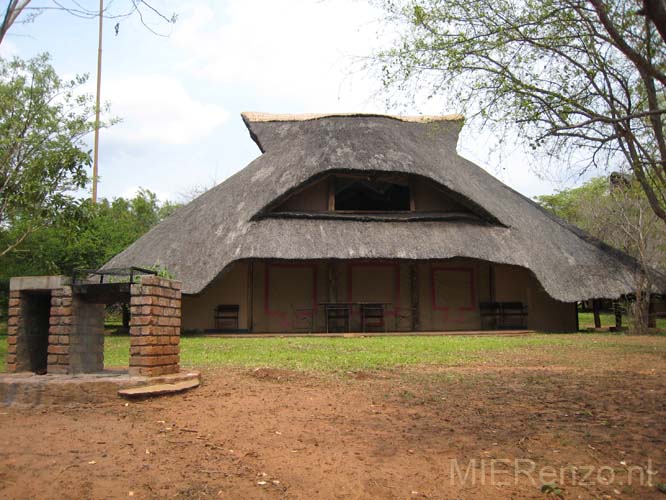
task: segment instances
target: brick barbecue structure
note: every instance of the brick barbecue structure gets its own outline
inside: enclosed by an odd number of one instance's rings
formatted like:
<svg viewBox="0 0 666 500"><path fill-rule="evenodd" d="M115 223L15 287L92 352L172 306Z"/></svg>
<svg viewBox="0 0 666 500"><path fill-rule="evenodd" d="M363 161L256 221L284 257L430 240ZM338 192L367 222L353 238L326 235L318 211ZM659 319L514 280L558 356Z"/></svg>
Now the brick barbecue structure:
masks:
<svg viewBox="0 0 666 500"><path fill-rule="evenodd" d="M104 371L104 322L105 304L120 302L128 303L131 307L130 333L131 341L129 364L131 375L156 376L179 373L179 354L181 303L181 282L152 275L141 276L139 283L105 283L78 285L68 278L61 276L49 276L12 278L10 286L7 369L10 373L30 371L37 373L95 373Z"/></svg>
<svg viewBox="0 0 666 500"><path fill-rule="evenodd" d="M131 285L130 355L130 374L153 376L170 374L179 372L179 349L181 318L181 282L151 276L143 278L141 284Z"/></svg>

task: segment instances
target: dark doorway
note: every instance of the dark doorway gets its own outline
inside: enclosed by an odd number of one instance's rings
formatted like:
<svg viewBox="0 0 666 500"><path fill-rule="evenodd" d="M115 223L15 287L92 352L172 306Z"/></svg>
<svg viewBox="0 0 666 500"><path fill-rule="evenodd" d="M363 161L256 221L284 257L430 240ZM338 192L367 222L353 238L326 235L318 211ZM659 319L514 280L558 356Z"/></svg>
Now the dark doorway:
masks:
<svg viewBox="0 0 666 500"><path fill-rule="evenodd" d="M24 294L23 305L24 309L22 314L24 319L24 325L29 367L30 371L40 374L45 374L47 370L48 342L50 310L51 304L51 296L50 292L32 292Z"/></svg>

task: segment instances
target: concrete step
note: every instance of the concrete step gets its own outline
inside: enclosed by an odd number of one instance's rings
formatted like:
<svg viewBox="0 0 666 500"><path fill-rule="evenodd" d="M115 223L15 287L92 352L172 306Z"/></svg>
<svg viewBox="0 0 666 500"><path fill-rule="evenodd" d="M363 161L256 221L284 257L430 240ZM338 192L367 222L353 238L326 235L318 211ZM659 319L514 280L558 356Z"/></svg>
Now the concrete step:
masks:
<svg viewBox="0 0 666 500"><path fill-rule="evenodd" d="M280 338L293 337L307 337L318 338L333 337L348 338L371 337L431 336L515 336L532 335L536 331L523 329L521 330L491 330L433 331L389 332L340 332L318 333L228 333L206 334L201 335L201 337L214 338L269 338L276 337Z"/></svg>
<svg viewBox="0 0 666 500"><path fill-rule="evenodd" d="M200 372L194 371L187 372L179 372L174 374L146 377L136 377L133 386L143 386L163 384L172 384L187 380L195 380L200 381Z"/></svg>
<svg viewBox="0 0 666 500"><path fill-rule="evenodd" d="M200 381L198 377L196 378L190 378L169 383L159 383L123 389L118 390L118 394L123 397L130 398L139 398L156 396L179 393L194 388L200 385Z"/></svg>

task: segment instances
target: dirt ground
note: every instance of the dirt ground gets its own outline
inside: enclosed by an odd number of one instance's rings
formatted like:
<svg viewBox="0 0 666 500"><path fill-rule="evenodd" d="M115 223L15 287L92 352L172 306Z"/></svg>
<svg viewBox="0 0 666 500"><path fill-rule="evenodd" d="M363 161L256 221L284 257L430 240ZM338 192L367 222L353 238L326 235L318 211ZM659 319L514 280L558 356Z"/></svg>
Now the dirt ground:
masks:
<svg viewBox="0 0 666 500"><path fill-rule="evenodd" d="M610 498L665 499L656 484L666 482L666 360L663 355L637 354L624 360L586 359L586 352L571 353L566 364L558 365L552 352L542 365L532 354L516 355L508 362L376 372L317 374L270 369L218 369L204 372L204 386L185 394L135 402L112 399L100 402L75 401L31 407L0 407L0 498L116 499L121 498L311 498L574 499ZM580 363L570 362L578 354Z"/></svg>

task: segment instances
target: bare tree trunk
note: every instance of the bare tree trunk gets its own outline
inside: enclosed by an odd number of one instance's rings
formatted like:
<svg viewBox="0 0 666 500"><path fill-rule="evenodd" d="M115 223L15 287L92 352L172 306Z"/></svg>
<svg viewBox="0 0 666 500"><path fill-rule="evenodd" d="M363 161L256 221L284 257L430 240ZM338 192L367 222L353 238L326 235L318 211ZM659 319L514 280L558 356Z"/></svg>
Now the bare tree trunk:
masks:
<svg viewBox="0 0 666 500"><path fill-rule="evenodd" d="M130 321L131 317L129 304L125 303L123 303L122 305L121 303L122 319L122 325L123 329L129 331Z"/></svg>
<svg viewBox="0 0 666 500"><path fill-rule="evenodd" d="M46 10L58 10L67 12L78 17L86 18L90 19L97 18L99 14L96 9L86 7L82 3L74 1L72 7L64 5L56 0L52 0L52 5L34 5L28 6L32 0L8 0L4 15L0 24L0 45L9 30L25 10L30 10L33 16L45 11ZM154 34L159 34L146 19L144 11L158 17L164 22L168 24L174 24L178 18L175 13L170 16L163 14L162 11L155 7L147 0L130 0L130 7L125 13L116 15L102 11L102 17L109 17L117 20L122 18L126 18L136 13L144 27Z"/></svg>
<svg viewBox="0 0 666 500"><path fill-rule="evenodd" d="M657 29L662 39L666 41L666 2L663 0L643 0L643 8L637 12L642 15L644 15L652 22Z"/></svg>
<svg viewBox="0 0 666 500"><path fill-rule="evenodd" d="M10 0L7 6L3 20L0 26L0 43L2 42L6 34L18 17L30 2L30 0Z"/></svg>
<svg viewBox="0 0 666 500"><path fill-rule="evenodd" d="M633 305L634 327L634 333L640 334L644 334L648 333L649 315L649 293L646 293L644 288L642 287L636 291L636 299Z"/></svg>
<svg viewBox="0 0 666 500"><path fill-rule="evenodd" d="M617 330L621 329L622 325L622 312L620 306L619 301L615 300L614 302L613 300L613 307L615 322L615 326Z"/></svg>
<svg viewBox="0 0 666 500"><path fill-rule="evenodd" d="M599 303L598 299L593 299L592 303L593 307L594 325L596 329L602 328L601 327L600 315L599 308Z"/></svg>

